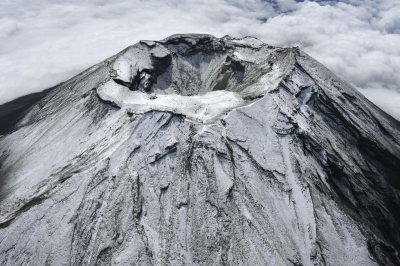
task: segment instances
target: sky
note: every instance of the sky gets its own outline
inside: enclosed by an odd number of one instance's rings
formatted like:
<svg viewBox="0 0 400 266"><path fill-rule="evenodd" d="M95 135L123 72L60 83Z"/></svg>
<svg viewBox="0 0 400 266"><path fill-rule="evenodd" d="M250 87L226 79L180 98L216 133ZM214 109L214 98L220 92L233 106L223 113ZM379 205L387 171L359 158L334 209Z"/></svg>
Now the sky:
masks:
<svg viewBox="0 0 400 266"><path fill-rule="evenodd" d="M30 93L44 90L70 78L91 66L115 54L140 40L159 40L177 33L205 33L220 37L227 35L238 37L253 36L271 45L285 47L297 46L354 86L379 107L400 121L400 0L297 1L291 0L190 0L186 1L168 0L86 0L0 0L0 104Z"/></svg>

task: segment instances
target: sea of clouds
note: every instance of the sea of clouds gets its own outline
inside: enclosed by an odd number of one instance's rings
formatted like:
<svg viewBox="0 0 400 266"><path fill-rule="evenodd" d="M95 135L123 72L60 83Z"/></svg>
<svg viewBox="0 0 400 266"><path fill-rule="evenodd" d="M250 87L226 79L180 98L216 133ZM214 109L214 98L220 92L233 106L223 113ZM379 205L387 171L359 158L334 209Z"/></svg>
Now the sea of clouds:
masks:
<svg viewBox="0 0 400 266"><path fill-rule="evenodd" d="M299 1L287 0L262 1L258 0L192 0L188 1L166 0L93 0L89 1L67 0L1 0L0 5L0 104L29 93L36 92L55 85L70 78L76 74L139 41L145 39L159 40L176 33L207 33L220 37L227 35L238 37L254 36L271 45L287 47L298 46L340 76L351 83L373 102L400 121L400 0Z"/></svg>

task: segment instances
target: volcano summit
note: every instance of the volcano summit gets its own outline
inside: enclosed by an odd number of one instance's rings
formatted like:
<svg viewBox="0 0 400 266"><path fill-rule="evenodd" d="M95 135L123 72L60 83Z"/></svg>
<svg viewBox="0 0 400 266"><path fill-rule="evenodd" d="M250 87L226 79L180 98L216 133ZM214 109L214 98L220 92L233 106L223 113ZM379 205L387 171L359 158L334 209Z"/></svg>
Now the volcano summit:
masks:
<svg viewBox="0 0 400 266"><path fill-rule="evenodd" d="M240 38L190 34L172 36L161 41L141 41L49 91L26 111L15 124L0 137L0 261L6 265L400 265L400 123L367 100L355 89L298 48L276 48L250 37Z"/></svg>

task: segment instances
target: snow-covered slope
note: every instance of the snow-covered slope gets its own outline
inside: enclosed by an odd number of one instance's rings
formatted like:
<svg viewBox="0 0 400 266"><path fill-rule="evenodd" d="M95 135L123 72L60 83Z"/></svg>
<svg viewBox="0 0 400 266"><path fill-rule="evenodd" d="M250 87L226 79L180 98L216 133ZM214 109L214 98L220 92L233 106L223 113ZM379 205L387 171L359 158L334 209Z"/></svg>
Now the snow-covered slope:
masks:
<svg viewBox="0 0 400 266"><path fill-rule="evenodd" d="M0 138L0 260L3 265L398 265L400 261L400 124L377 108L347 83L343 81L298 48L275 48L250 37L239 39L227 36L220 39L207 35L173 35L163 41L143 41L96 65L50 92L21 119L12 131Z"/></svg>

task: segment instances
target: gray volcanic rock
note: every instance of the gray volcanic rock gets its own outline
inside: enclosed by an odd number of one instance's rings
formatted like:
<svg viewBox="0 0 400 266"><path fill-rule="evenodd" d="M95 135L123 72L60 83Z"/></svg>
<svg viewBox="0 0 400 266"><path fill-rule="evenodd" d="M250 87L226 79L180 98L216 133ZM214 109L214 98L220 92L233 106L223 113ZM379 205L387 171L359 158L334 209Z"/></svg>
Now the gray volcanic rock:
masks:
<svg viewBox="0 0 400 266"><path fill-rule="evenodd" d="M12 131L0 137L0 265L400 265L400 123L381 111L347 83L343 81L298 48L275 48L250 37L240 39L227 36L219 39L208 35L175 35L161 41L143 41L96 65L51 91L18 122Z"/></svg>

